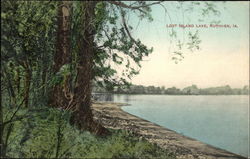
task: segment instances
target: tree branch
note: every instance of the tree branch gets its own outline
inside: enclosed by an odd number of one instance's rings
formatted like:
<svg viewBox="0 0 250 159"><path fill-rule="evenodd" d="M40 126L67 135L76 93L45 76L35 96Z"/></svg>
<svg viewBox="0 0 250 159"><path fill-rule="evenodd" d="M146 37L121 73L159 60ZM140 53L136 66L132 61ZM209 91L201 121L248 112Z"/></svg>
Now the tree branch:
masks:
<svg viewBox="0 0 250 159"><path fill-rule="evenodd" d="M159 1L148 4L136 6L130 5L128 5L124 3L119 1L120 2L114 1L107 1L110 3L123 8L126 8L134 10L138 10L143 13L145 14L146 12L141 9L142 8L151 6L157 4L159 4L163 1Z"/></svg>
<svg viewBox="0 0 250 159"><path fill-rule="evenodd" d="M122 12L121 10L122 22L126 32L131 40L134 42L136 42L136 41L131 35L128 28L126 23L125 20L125 16Z"/></svg>
<svg viewBox="0 0 250 159"><path fill-rule="evenodd" d="M13 118L15 117L17 112L18 112L25 100L23 99L21 103L19 105L15 111L12 115L10 119L10 120L7 121L3 123L3 127L4 126L9 123L12 122Z"/></svg>

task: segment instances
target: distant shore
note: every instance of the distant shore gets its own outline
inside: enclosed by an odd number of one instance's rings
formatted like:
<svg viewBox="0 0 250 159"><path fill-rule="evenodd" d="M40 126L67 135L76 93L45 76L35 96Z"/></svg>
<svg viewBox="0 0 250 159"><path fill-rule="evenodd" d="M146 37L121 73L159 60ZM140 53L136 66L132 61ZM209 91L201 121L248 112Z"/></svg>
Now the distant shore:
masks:
<svg viewBox="0 0 250 159"><path fill-rule="evenodd" d="M192 85L184 88L182 89L174 87L166 88L163 86L159 87L155 86L132 85L131 86L123 88L116 87L112 90L107 91L106 89L95 86L93 90L95 92L105 93L122 94L151 94L178 95L249 95L249 87L250 86L246 85L242 88L232 88L228 85L222 86L203 88L200 88L196 85Z"/></svg>
<svg viewBox="0 0 250 159"><path fill-rule="evenodd" d="M250 94L155 94L151 93L153 94L145 93L118 93L102 92L95 92L91 94L107 94L122 95L162 95L177 96L247 96Z"/></svg>
<svg viewBox="0 0 250 159"><path fill-rule="evenodd" d="M130 114L124 111L120 107L128 104L121 103L101 102L95 102L92 107L94 114L95 119L106 127L114 129L120 129L127 130L139 136L144 138L150 142L156 144L162 148L166 149L175 154L176 154L177 158L184 158L197 159L195 158L204 159L213 159L217 158L224 159L240 159L247 158L212 146L201 142L191 138L184 136L173 131L158 125L151 122Z"/></svg>

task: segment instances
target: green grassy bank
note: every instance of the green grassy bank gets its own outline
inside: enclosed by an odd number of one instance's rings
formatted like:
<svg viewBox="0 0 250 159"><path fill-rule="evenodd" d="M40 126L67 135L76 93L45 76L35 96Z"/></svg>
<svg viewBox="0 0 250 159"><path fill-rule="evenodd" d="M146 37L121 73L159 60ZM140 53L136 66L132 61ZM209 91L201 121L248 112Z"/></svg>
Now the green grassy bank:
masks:
<svg viewBox="0 0 250 159"><path fill-rule="evenodd" d="M4 141L7 141L6 156L13 158L144 158L176 158L166 150L162 149L157 146L150 143L143 139L140 139L130 133L123 130L110 130L113 134L106 137L101 137L95 136L86 131L80 131L69 124L70 113L61 110L50 108L38 108L34 109L20 109L13 119L14 122L9 123L5 125L3 136ZM8 110L4 110L3 117L4 121L8 121L13 115L14 111Z"/></svg>

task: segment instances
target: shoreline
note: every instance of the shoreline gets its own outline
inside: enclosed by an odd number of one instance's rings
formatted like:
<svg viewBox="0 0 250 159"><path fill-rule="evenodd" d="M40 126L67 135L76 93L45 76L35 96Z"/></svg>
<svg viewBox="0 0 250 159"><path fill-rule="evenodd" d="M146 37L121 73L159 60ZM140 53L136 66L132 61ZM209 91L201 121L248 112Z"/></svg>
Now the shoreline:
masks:
<svg viewBox="0 0 250 159"><path fill-rule="evenodd" d="M100 102L94 102L92 106L94 117L97 121L101 123L105 128L120 129L127 130L139 136L144 138L150 142L156 144L160 147L168 150L173 153L179 158L188 158L192 159L196 158L203 159L213 159L218 158L222 159L226 158L237 159L242 159L247 158L219 148L214 147L192 138L184 136L172 130L168 129L156 124L136 116L128 113L122 110L121 107L127 105L126 103L101 102Z"/></svg>
<svg viewBox="0 0 250 159"><path fill-rule="evenodd" d="M159 94L151 93L153 94L147 93L142 94L140 93L117 93L101 92L95 92L95 94L104 94L119 95L161 95L176 96L249 96L249 94Z"/></svg>

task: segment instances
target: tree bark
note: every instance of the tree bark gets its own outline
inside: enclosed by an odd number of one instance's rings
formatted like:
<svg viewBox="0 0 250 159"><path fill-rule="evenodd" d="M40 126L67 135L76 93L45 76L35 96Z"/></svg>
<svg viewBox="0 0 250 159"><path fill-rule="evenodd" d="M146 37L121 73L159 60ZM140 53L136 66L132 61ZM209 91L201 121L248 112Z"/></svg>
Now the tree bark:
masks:
<svg viewBox="0 0 250 159"><path fill-rule="evenodd" d="M25 71L25 79L24 83L25 81L24 86L24 105L27 109L29 105L30 86L31 84L32 72L28 66Z"/></svg>
<svg viewBox="0 0 250 159"><path fill-rule="evenodd" d="M80 44L80 50L78 54L77 76L73 99L72 104L74 111L71 118L71 122L79 128L79 129L88 130L93 133L99 135L104 135L109 132L97 122L93 121L93 116L91 108L91 90L92 72L93 64L94 46L94 42L95 28L94 24L95 14L95 6L97 2L91 1L82 2L83 16L83 29L82 38L79 40Z"/></svg>
<svg viewBox="0 0 250 159"><path fill-rule="evenodd" d="M70 15L71 9L70 11L71 5L70 7L71 3L70 1L61 1L58 5L58 16L57 18L58 22L57 35L56 48L56 52L54 56L54 61L53 70L54 74L55 74L60 71L60 69L63 65L68 64L69 64L71 60L70 49ZM55 107L63 107L67 106L69 101L68 97L69 91L69 85L70 79L69 81L70 76L66 76L63 84L58 84L53 87L51 92L50 94L49 105Z"/></svg>
<svg viewBox="0 0 250 159"><path fill-rule="evenodd" d="M15 81L17 91L18 95L20 92L20 84L21 78L20 73L20 69L18 66L16 69L17 76L16 74Z"/></svg>

